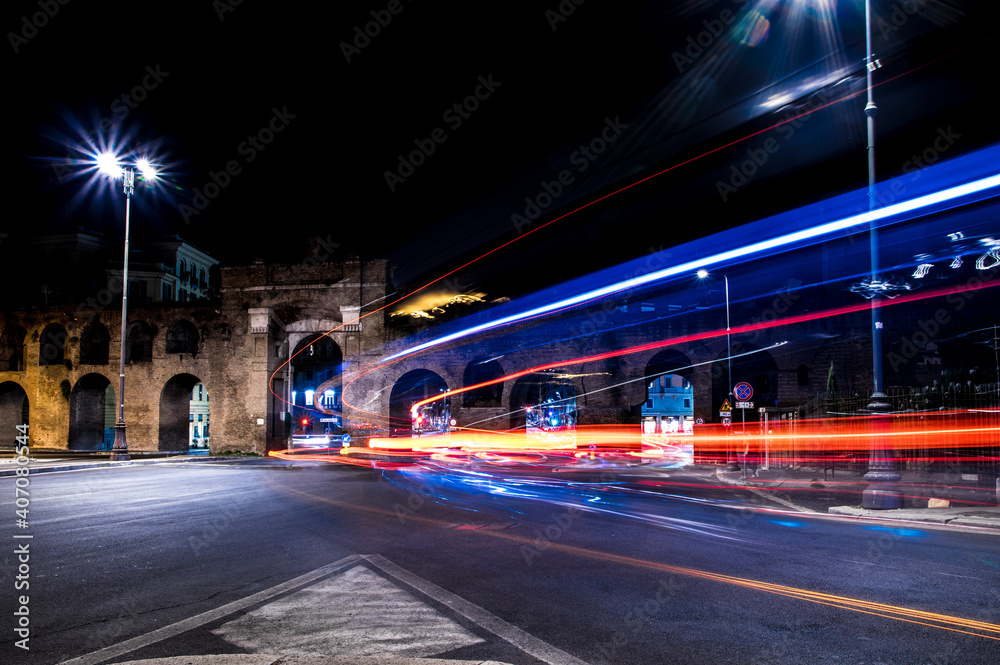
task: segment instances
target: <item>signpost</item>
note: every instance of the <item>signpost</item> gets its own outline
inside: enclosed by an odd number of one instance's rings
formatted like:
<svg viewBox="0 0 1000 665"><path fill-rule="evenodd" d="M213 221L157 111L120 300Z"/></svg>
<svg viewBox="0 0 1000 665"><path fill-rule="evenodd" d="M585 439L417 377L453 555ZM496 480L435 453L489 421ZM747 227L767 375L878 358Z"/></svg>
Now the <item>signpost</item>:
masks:
<svg viewBox="0 0 1000 665"><path fill-rule="evenodd" d="M751 385L746 382L739 382L734 386L733 391L737 401L735 403L736 408L741 410L743 423L743 435L746 436L745 415L746 409L754 409L754 403L750 399L753 395L753 390Z"/></svg>

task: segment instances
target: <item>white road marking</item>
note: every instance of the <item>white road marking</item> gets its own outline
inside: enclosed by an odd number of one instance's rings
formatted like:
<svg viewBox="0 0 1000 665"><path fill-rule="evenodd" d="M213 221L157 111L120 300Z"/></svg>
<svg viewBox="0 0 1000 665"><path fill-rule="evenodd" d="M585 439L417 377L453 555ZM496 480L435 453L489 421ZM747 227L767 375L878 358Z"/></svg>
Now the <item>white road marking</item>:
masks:
<svg viewBox="0 0 1000 665"><path fill-rule="evenodd" d="M61 665L95 665L183 633L274 597L356 564L360 558L358 555L351 555L338 561L305 574L281 584L220 607L106 648L61 663Z"/></svg>
<svg viewBox="0 0 1000 665"><path fill-rule="evenodd" d="M939 575L955 577L967 579L971 579L982 580L983 578L973 576L969 576L953 574L938 572Z"/></svg>
<svg viewBox="0 0 1000 665"><path fill-rule="evenodd" d="M797 505L792 502L757 489L746 487L747 490L761 497L793 509L799 512L810 513L818 513L816 511Z"/></svg>
<svg viewBox="0 0 1000 665"><path fill-rule="evenodd" d="M431 655L483 640L406 590L414 590L474 624L548 665L589 665L583 661L537 638L468 601L408 571L379 555L352 555L288 581L217 608L83 656L64 661L59 665L97 665L224 618L257 605L262 606L217 628L213 633L242 648L276 650L289 655L316 653L316 649L348 649L358 657L387 655L417 657L421 654ZM330 592L340 595L338 612L322 608L330 603ZM379 569L385 578L363 567ZM288 592L288 597L266 602ZM318 611L321 616L306 616Z"/></svg>
<svg viewBox="0 0 1000 665"><path fill-rule="evenodd" d="M550 665L587 665L587 663L539 639L492 614L480 607L432 583L409 572L379 555L363 555L363 559L385 573L410 586L447 607L470 621L494 634L528 654Z"/></svg>
<svg viewBox="0 0 1000 665"><path fill-rule="evenodd" d="M275 653L285 655L391 656L395 657L424 658L486 641L401 588L360 563L349 570L271 602L217 628L212 633L251 653Z"/></svg>

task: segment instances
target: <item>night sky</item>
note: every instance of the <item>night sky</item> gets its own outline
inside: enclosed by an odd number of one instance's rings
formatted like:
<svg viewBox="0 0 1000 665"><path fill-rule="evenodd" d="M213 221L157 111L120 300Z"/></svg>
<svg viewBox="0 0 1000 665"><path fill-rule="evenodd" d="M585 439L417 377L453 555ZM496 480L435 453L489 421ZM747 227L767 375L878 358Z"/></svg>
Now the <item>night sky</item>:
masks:
<svg viewBox="0 0 1000 665"><path fill-rule="evenodd" d="M750 0L655 3L542 2L519 5L375 0L324 5L214 1L169 4L20 0L4 5L8 173L3 231L13 236L83 226L116 236L124 227L122 193L99 193L66 168L67 144L90 136L125 137L126 147L153 146L168 175L155 191L140 188L133 200L132 233L140 235L178 234L229 264L259 258L296 263L336 245L336 252L391 258L401 289L439 275L575 207L676 164L685 164L532 234L462 272L458 288L516 292L535 288L821 197L864 187L867 181L863 107L863 3L779 0L755 15ZM998 140L994 111L996 21L977 2L875 2L880 174L900 174L914 155L955 156ZM733 173L756 155L761 161L742 185ZM750 136L800 112L815 109L801 121Z"/></svg>

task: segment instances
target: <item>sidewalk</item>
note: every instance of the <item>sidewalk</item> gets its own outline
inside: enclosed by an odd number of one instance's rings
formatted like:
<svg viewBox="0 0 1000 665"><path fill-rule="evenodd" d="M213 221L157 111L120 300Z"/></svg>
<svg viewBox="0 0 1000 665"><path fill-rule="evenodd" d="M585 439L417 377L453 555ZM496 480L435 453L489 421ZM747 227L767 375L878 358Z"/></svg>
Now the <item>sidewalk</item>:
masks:
<svg viewBox="0 0 1000 665"><path fill-rule="evenodd" d="M77 470L91 468L144 465L153 464L214 461L238 459L268 459L263 458L233 455L211 456L206 452L186 453L140 452L129 451L130 461L111 461L109 452L38 451L32 450L28 465L18 465L16 459L10 451L5 451L11 455L0 458L0 477L14 475L17 468L26 466L31 474L48 472Z"/></svg>
<svg viewBox="0 0 1000 665"><path fill-rule="evenodd" d="M509 665L498 661L462 660L427 658L364 657L309 655L292 655L282 656L263 654L225 654L162 658L121 662L119 665Z"/></svg>
<svg viewBox="0 0 1000 665"><path fill-rule="evenodd" d="M895 488L903 498L903 508L888 510L863 509L861 494L870 484L861 476L851 471L809 468L772 468L759 470L757 476L720 466L715 471L716 478L724 483L763 491L783 505L806 512L818 512L862 518L923 522L936 524L1000 530L1000 491L997 486L970 480L962 480L961 476L903 471Z"/></svg>

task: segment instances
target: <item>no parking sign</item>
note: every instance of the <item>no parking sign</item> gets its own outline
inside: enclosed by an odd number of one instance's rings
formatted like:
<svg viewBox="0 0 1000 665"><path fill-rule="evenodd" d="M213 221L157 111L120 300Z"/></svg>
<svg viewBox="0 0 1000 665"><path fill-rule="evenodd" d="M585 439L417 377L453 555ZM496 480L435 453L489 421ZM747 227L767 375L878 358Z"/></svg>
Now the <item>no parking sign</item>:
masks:
<svg viewBox="0 0 1000 665"><path fill-rule="evenodd" d="M750 384L745 382L739 382L734 388L734 394L737 400L742 401L749 401L753 394L753 390Z"/></svg>

